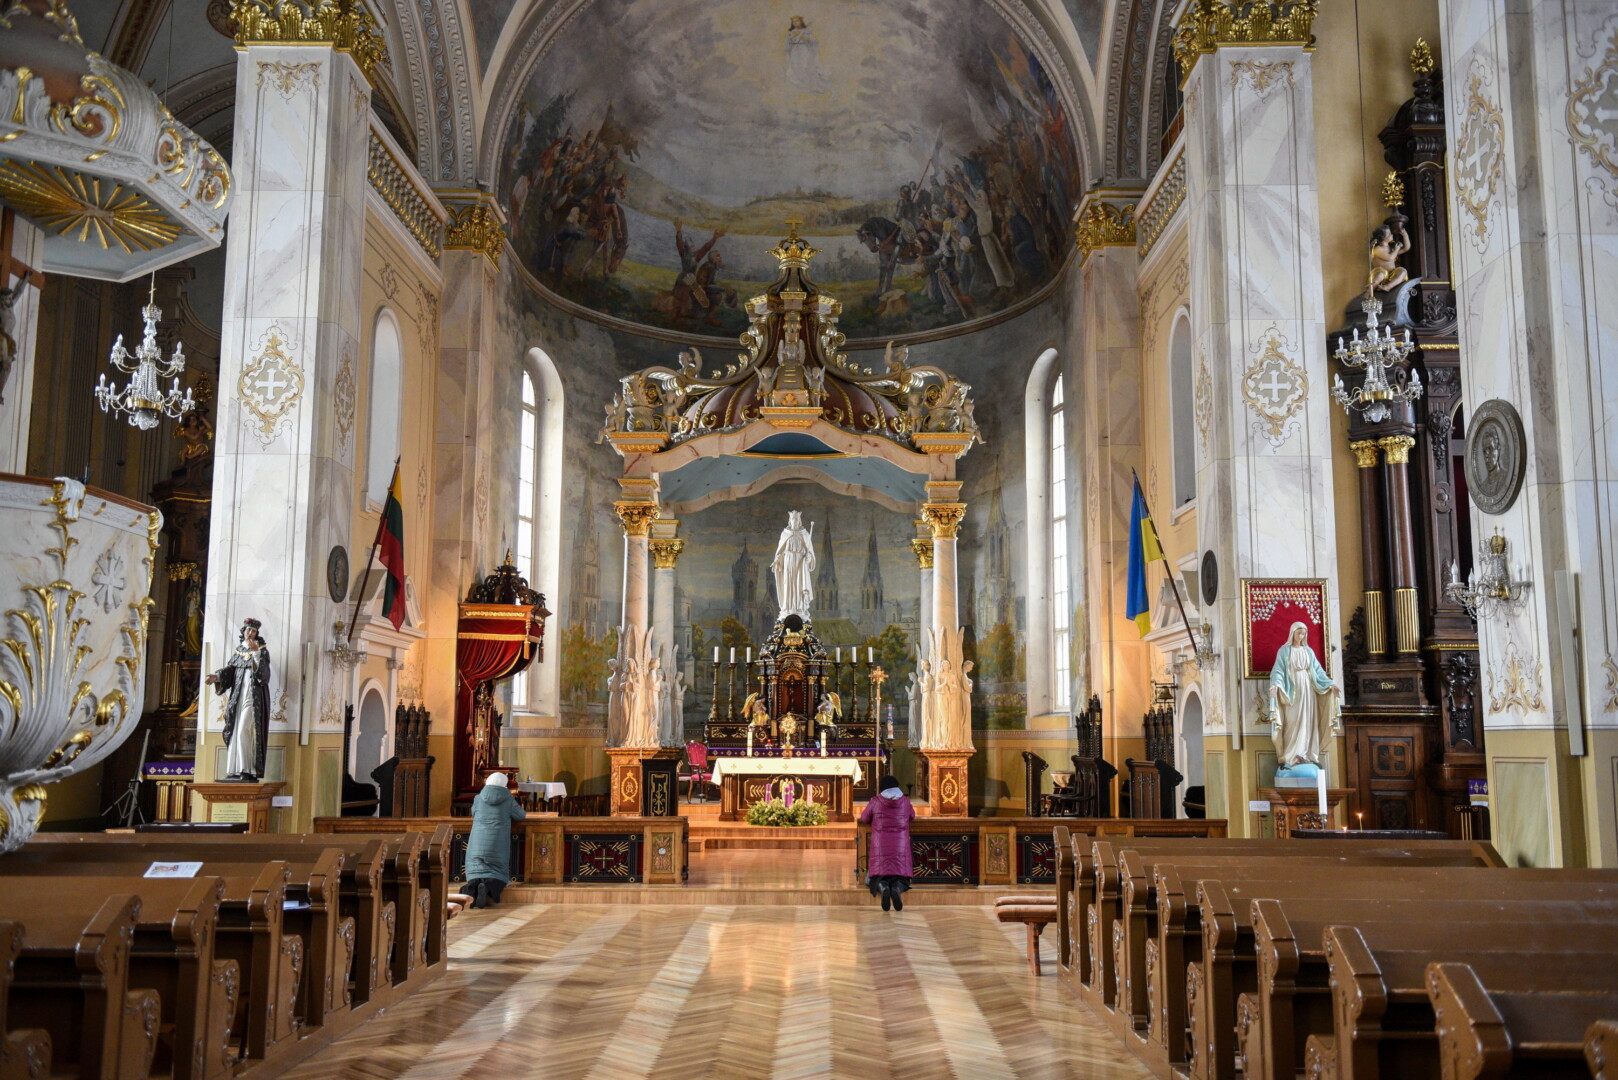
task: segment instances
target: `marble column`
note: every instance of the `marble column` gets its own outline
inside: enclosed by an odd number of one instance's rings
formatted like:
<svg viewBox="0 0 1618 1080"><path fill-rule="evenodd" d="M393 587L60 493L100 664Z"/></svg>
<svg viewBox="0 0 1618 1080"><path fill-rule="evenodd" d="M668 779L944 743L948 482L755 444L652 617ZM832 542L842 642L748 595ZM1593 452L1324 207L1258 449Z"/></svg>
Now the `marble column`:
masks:
<svg viewBox="0 0 1618 1080"><path fill-rule="evenodd" d="M506 516L515 499L498 500L490 495L505 452L497 445L496 402L512 400L520 390L520 371L509 356L499 356L497 338L503 314L500 262L502 250L499 208L477 193L439 192L457 227L447 233L441 260L444 286L440 307L439 353L433 392L434 420L432 466L431 574L426 586L425 703L433 717L432 751L446 762L459 748L453 746L458 607L470 586L496 567L516 526ZM447 813L451 794L448 784L434 786L434 812ZM545 663L560 663L554 637L548 644Z"/></svg>
<svg viewBox="0 0 1618 1080"><path fill-rule="evenodd" d="M1199 546L1218 561L1218 601L1203 607L1222 655L1202 681L1210 739L1228 739L1231 756L1226 806L1209 807L1209 817L1230 817L1235 832L1246 832L1248 799L1256 796L1258 751L1270 749L1269 728L1261 722L1262 680L1244 679L1242 578L1323 579L1327 600L1325 663L1340 680L1341 664L1329 387L1322 291L1310 13L1307 5L1256 4L1278 16L1255 40L1234 41L1229 14L1252 14L1247 5L1202 0L1188 9L1176 38L1176 51L1186 75L1184 108L1192 329L1198 369L1206 374L1197 488Z"/></svg>
<svg viewBox="0 0 1618 1080"><path fill-rule="evenodd" d="M607 753L610 759L611 813L617 816L635 816L641 811L642 759L659 752L659 694L649 667L655 655L650 630L649 563L650 527L658 512L655 496L655 481L625 479L621 481L621 498L614 504L625 533L622 598L622 619L619 630L619 644L609 691Z"/></svg>
<svg viewBox="0 0 1618 1080"><path fill-rule="evenodd" d="M957 540L966 505L958 500L961 486L959 481L931 481L927 484L929 500L921 506L921 518L931 527L933 564L931 624L926 658L930 671L923 693L924 741L918 747L928 760L929 805L933 816L966 816L969 812L968 764L973 753L970 692L971 682L966 666L958 611Z"/></svg>
<svg viewBox="0 0 1618 1080"><path fill-rule="evenodd" d="M919 575L919 626L922 630L916 646L918 660L927 659L927 630L932 627L934 563L934 552L930 526L919 520L917 526L926 533L911 540L912 549L918 559ZM908 689L909 699L909 746L918 747L925 743L924 713L918 672Z"/></svg>
<svg viewBox="0 0 1618 1080"><path fill-rule="evenodd" d="M207 582L205 640L217 659L235 644L242 619L259 618L273 658L269 778L289 780L293 823L307 829L315 803L313 753L297 761L293 734L341 731L343 673L325 652L344 609L329 598L325 582L328 552L351 541L353 448L339 436L338 371L357 362L370 87L351 54L323 45L254 44L238 50L233 157L236 197L226 258L218 413ZM222 726L215 694L203 694L207 739L198 743L197 779L214 780Z"/></svg>
<svg viewBox="0 0 1618 1080"><path fill-rule="evenodd" d="M1613 358L1618 351L1618 165L1610 151L1618 126L1608 102L1618 76L1618 2L1440 0L1449 164L1448 190L1468 437L1476 438L1479 414L1491 400L1508 404L1520 418L1525 446L1504 459L1523 465L1521 492L1485 514L1473 482L1472 535L1479 548L1498 531L1508 544L1508 559L1533 582L1520 605L1479 621L1479 689L1485 731L1493 841L1510 864L1618 866L1615 771L1618 749L1618 595L1618 426L1618 387Z"/></svg>
<svg viewBox="0 0 1618 1080"><path fill-rule="evenodd" d="M665 681L659 705L658 742L661 747L678 748L684 745L683 710L683 665L675 638L676 613L675 602L677 560L686 542L674 535L680 523L673 519L659 519L653 523L649 546L653 566L651 630L655 652Z"/></svg>
<svg viewBox="0 0 1618 1080"><path fill-rule="evenodd" d="M1409 482L1409 454L1416 440L1407 434L1380 438L1376 444L1384 452L1387 495L1387 508L1393 601L1394 647L1397 654L1404 656L1418 655L1420 650L1420 619L1417 589L1415 542Z"/></svg>
<svg viewBox="0 0 1618 1080"><path fill-rule="evenodd" d="M1150 703L1151 649L1127 615L1128 563L1135 472L1142 466L1142 417L1137 247L1134 213L1138 192L1103 188L1087 195L1080 209L1076 238L1081 252L1080 289L1084 330L1077 377L1067 399L1075 404L1084 438L1073 441L1084 448L1084 474L1089 493L1082 548L1086 559L1085 576L1094 583L1089 611L1094 692L1103 697L1104 756L1115 761L1142 753L1139 724ZM1125 731L1135 742L1120 746ZM1148 567L1148 576L1161 571Z"/></svg>
<svg viewBox="0 0 1618 1080"><path fill-rule="evenodd" d="M1375 439L1350 442L1350 448L1355 454L1360 491L1362 568L1367 654L1372 660L1380 660L1387 651L1386 593L1387 581L1380 476L1380 451Z"/></svg>
<svg viewBox="0 0 1618 1080"><path fill-rule="evenodd" d="M6 210L10 231L10 247L4 254L3 264L11 269L0 281L0 289L12 289L11 311L13 348L10 369L0 390L0 473L27 474L40 294L43 275L36 274L44 259L44 233L31 221Z"/></svg>

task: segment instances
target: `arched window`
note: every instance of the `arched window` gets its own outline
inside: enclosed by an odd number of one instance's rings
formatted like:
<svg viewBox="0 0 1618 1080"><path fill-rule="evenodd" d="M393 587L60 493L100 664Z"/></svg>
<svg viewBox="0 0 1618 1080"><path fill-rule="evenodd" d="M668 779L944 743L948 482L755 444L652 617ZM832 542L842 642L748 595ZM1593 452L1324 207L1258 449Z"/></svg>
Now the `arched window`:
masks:
<svg viewBox="0 0 1618 1080"><path fill-rule="evenodd" d="M1182 313L1177 319L1171 332L1168 361L1169 367L1171 422L1170 438L1172 457L1173 507L1177 509L1192 501L1196 494L1196 427L1194 413L1194 370L1189 319Z"/></svg>
<svg viewBox="0 0 1618 1080"><path fill-rule="evenodd" d="M384 308L378 314L373 330L370 395L368 413L369 431L366 470L365 493L368 502L379 505L385 501L386 493L400 449L403 361L401 338L396 320L391 311Z"/></svg>
<svg viewBox="0 0 1618 1080"><path fill-rule="evenodd" d="M1050 417L1049 462L1051 493L1050 505L1051 601L1051 654L1053 678L1051 693L1053 711L1065 711L1069 708L1071 679L1070 662L1071 635L1068 566L1068 499L1067 488L1066 415L1062 382L1059 371L1052 382Z"/></svg>
<svg viewBox="0 0 1618 1080"><path fill-rule="evenodd" d="M538 348L529 350L522 371L518 472L516 561L519 570L534 589L554 601L558 593L561 545L563 391L560 378L550 358ZM557 715L560 664L532 664L525 676L514 681L513 709L550 716Z"/></svg>

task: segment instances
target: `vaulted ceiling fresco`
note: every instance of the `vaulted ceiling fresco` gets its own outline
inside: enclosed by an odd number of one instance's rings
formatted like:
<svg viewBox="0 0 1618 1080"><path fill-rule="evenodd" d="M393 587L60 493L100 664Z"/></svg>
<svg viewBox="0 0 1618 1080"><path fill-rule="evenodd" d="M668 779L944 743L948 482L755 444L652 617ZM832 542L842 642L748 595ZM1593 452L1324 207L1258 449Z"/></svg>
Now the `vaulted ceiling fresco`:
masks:
<svg viewBox="0 0 1618 1080"><path fill-rule="evenodd" d="M815 278L845 302L842 326L853 338L878 338L966 327L1031 302L1062 269L1070 252L1069 220L1082 184L1072 124L1062 93L1033 51L989 3L841 0L595 0L569 21L541 56L504 140L499 179L518 257L542 288L601 318L664 330L732 338L748 324L741 304L776 276L768 252L792 220L821 252L812 267Z"/></svg>

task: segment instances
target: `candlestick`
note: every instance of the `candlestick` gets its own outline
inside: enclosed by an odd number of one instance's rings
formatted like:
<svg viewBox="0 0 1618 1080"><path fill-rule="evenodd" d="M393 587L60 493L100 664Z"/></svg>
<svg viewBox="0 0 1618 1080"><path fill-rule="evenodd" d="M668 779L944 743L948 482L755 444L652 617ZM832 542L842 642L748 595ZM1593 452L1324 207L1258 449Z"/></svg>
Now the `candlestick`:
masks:
<svg viewBox="0 0 1618 1080"><path fill-rule="evenodd" d="M1359 831L1363 831L1363 812L1356 812L1357 826ZM1345 826L1345 832L1347 827Z"/></svg>

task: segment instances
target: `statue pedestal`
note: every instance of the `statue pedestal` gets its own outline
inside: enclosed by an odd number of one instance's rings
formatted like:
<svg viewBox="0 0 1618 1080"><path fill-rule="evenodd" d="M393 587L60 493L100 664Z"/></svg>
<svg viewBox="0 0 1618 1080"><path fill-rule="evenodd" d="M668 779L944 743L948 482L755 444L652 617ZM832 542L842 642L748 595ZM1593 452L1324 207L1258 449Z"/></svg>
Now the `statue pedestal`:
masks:
<svg viewBox="0 0 1618 1080"><path fill-rule="evenodd" d="M1319 811L1319 788L1309 787L1260 788L1260 796L1269 801L1274 823L1274 836L1278 839L1289 839L1294 829L1333 829L1333 812L1342 800L1354 792L1352 788L1327 788L1327 812L1323 818Z"/></svg>
<svg viewBox="0 0 1618 1080"><path fill-rule="evenodd" d="M638 748L619 747L606 749L610 762L610 815L616 816L642 817L644 785L646 781L642 766L642 759L678 759L683 751L678 748L664 748L660 747Z"/></svg>
<svg viewBox="0 0 1618 1080"><path fill-rule="evenodd" d="M285 782L215 782L192 784L189 790L204 801L202 821L217 822L247 822L249 833L269 832L268 820L272 797L280 793L285 786Z"/></svg>
<svg viewBox="0 0 1618 1080"><path fill-rule="evenodd" d="M968 764L973 752L920 750L927 762L927 786L931 817L969 817Z"/></svg>

